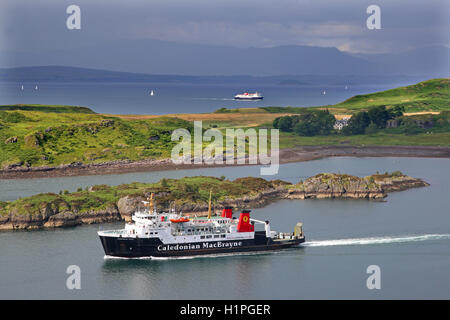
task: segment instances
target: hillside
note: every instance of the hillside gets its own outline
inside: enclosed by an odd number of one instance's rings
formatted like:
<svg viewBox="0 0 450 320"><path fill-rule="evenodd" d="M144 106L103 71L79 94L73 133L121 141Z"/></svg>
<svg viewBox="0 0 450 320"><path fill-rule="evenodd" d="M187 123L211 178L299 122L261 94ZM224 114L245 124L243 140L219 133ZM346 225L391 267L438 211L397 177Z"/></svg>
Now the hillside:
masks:
<svg viewBox="0 0 450 320"><path fill-rule="evenodd" d="M91 114L95 114L95 112L89 108L85 107L76 106L50 105L52 106L47 105L43 105L35 104L29 105L20 104L16 105L0 105L0 111L35 111L49 113L78 113Z"/></svg>
<svg viewBox="0 0 450 320"><path fill-rule="evenodd" d="M76 109L79 107L41 106L34 106L31 110L22 106L7 106L5 111L0 111L0 161L1 167L18 167L68 164L73 162L96 163L114 160L136 160L146 158L165 158L170 157L170 151L174 144L170 138L172 131L177 128L191 128L192 123L173 117L162 117L145 120L127 120L108 117L94 113L88 109Z"/></svg>
<svg viewBox="0 0 450 320"><path fill-rule="evenodd" d="M412 85L369 94L357 95L337 104L333 105L318 106L317 108L327 109L333 113L352 113L363 110L367 110L371 107L385 105L388 109L397 106L404 107L406 113L417 112L442 111L450 110L450 78L441 78L439 79L433 79L425 81ZM306 108L296 107L264 107L260 109L270 112L279 113L283 112L290 113L301 113Z"/></svg>
<svg viewBox="0 0 450 320"><path fill-rule="evenodd" d="M75 163L82 164L97 164L115 161L133 161L151 159L169 159L171 150L176 143L171 141L171 133L176 128L192 128L193 120L202 120L204 128L212 127L221 130L228 128L271 127L273 120L277 117L318 109L327 109L335 115L351 114L374 106L385 105L389 108L396 106L403 106L406 112L436 112L440 114L407 115L413 120L436 123L432 128L418 128L411 134L406 134L398 128L385 129L370 134L345 135L337 133L326 136L303 137L287 132L280 133L280 148L291 148L310 145L373 145L450 146L449 120L450 106L450 79L434 79L413 85L365 95L358 95L336 105L305 108L285 107L277 107L234 109L221 109L214 113L196 114L180 114L163 116L117 115L107 115L97 114L85 107L30 105L16 105L0 106L0 169L12 170L46 166L53 167Z"/></svg>
<svg viewBox="0 0 450 320"><path fill-rule="evenodd" d="M445 111L450 109L450 78L442 78L440 79L434 79L422 82L412 85L364 95L358 95L330 107L333 108L345 109L351 111L366 109L372 106L386 105L388 107L400 106L405 108L405 112Z"/></svg>

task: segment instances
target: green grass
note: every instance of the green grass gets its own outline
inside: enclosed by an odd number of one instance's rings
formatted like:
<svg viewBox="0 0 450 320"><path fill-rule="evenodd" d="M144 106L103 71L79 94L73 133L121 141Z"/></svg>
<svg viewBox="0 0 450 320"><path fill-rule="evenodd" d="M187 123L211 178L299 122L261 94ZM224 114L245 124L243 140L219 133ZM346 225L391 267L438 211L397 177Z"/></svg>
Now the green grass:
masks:
<svg viewBox="0 0 450 320"><path fill-rule="evenodd" d="M263 111L274 113L302 113L305 109L316 108L327 108L333 113L354 113L358 111L366 111L371 107L384 105L389 108L397 106L401 106L405 108L405 112L415 112L438 111L450 110L450 79L444 78L439 79L434 79L422 82L417 84L388 90L369 94L357 95L335 105L327 105L307 108L297 107L262 107Z"/></svg>
<svg viewBox="0 0 450 320"><path fill-rule="evenodd" d="M400 106L404 107L406 112L442 111L450 109L450 79L433 79L427 81L421 82L417 84L364 95L357 95L338 104L328 107L333 108L340 108L351 111L367 110L370 107L384 105L389 107Z"/></svg>
<svg viewBox="0 0 450 320"><path fill-rule="evenodd" d="M317 136L311 137L305 137L299 136L293 133L280 133L280 149L305 146L326 145L344 145L367 146L373 145L394 146L398 145L423 146L450 146L450 132L436 133L425 133L410 135L392 133L388 130L382 131L370 135L366 134L346 136L342 135Z"/></svg>
<svg viewBox="0 0 450 320"><path fill-rule="evenodd" d="M283 107L249 108L226 110L208 114L133 118L115 117L97 114L88 108L69 106L49 106L32 104L22 105L0 106L0 168L12 165L33 166L54 166L76 162L87 164L119 160L134 160L170 158L172 148L178 143L171 141L171 134L173 130L180 128L192 129L194 119L204 120L204 127L213 126L225 133L225 128L270 128L274 118L283 113L301 113L307 108ZM384 129L372 134L345 136L338 134L326 136L302 137L292 134L280 133L280 148L287 148L306 145L421 145L450 146L449 120L450 102L450 79L433 79L410 86L369 94L356 96L335 105L308 108L306 109L327 108L333 113L338 114L354 113L377 105L396 106L404 106L406 112L437 111L441 112L440 116L434 115L437 125L431 129L418 130L415 135L406 135L398 129ZM412 116L412 118L426 119L429 115ZM17 143L5 143L17 140ZM210 143L204 142L204 147Z"/></svg>
<svg viewBox="0 0 450 320"><path fill-rule="evenodd" d="M370 184L386 179L404 176L400 171L390 173L378 174L362 178L344 174L322 173L294 184L280 180L269 180L253 177L246 177L233 180L207 176L200 176L186 177L179 179L164 179L154 183L147 183L137 182L115 186L101 185L95 185L83 191L80 187L77 192L43 193L7 202L0 202L0 217L10 216L26 216L36 218L43 217L44 212L49 209L54 212L71 212L76 215L91 212L98 212L107 208L115 208L119 199L126 196L139 197L148 197L151 193L155 193L155 200L157 207L161 210L166 210L174 205L178 208L182 206L191 207L201 206L206 207L208 203L210 191L212 192L212 203L221 205L230 200L256 196L265 191L272 190L279 187L287 189L302 189L306 181L319 179L323 183L340 185L359 180L364 181Z"/></svg>
<svg viewBox="0 0 450 320"><path fill-rule="evenodd" d="M176 118L163 117L145 120L125 120L117 118L109 118L101 115L88 113L59 113L22 110L18 111L0 111L0 163L2 167L12 164L22 163L34 166L67 164L73 162L94 163L124 159L137 160L151 158L165 158L170 157L170 152L175 143L171 141L171 134L174 129L181 128L191 128L193 123ZM17 143L6 143L7 138L17 137Z"/></svg>
<svg viewBox="0 0 450 320"><path fill-rule="evenodd" d="M8 214L37 216L42 214L42 209L49 205L54 211L57 207L59 212L66 210L76 213L82 213L92 211L98 211L115 205L120 198L126 196L148 196L151 192L155 193L158 206L167 207L173 204L177 206L188 204L196 205L197 204L204 205L208 203L210 189L212 193L212 199L214 203L228 199L232 199L255 195L264 190L270 189L282 184L290 184L279 180L270 181L260 178L249 177L237 179L233 181L214 177L202 176L195 176L178 179L164 179L155 183L140 183L136 182L117 186L98 185L91 187L90 191L84 190L71 193L60 192L60 194L48 193L39 194L29 197L22 198L9 202L0 202L0 217Z"/></svg>
<svg viewBox="0 0 450 320"><path fill-rule="evenodd" d="M19 110L24 111L35 111L53 113L79 113L94 114L95 112L90 109L86 107L74 106L54 105L48 106L50 105L30 104L25 105L23 104L19 104L15 105L0 105L0 111L15 111Z"/></svg>

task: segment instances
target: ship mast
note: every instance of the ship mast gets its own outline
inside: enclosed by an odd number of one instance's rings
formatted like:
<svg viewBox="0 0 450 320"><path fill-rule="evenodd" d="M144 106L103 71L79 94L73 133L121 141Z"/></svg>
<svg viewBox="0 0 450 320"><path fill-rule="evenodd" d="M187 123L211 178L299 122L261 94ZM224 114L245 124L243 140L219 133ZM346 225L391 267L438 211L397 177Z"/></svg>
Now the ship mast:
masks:
<svg viewBox="0 0 450 320"><path fill-rule="evenodd" d="M210 190L209 200L208 213L208 220L211 219L211 204L212 190Z"/></svg>
<svg viewBox="0 0 450 320"><path fill-rule="evenodd" d="M148 198L149 202L149 212L151 215L154 211L153 197L154 193L151 193L150 197Z"/></svg>

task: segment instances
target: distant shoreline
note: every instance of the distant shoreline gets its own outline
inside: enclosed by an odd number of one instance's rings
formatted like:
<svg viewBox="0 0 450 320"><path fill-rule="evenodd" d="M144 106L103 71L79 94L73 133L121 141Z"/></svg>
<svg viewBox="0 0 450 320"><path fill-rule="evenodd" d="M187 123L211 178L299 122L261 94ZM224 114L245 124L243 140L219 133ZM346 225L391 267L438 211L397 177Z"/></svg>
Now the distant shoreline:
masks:
<svg viewBox="0 0 450 320"><path fill-rule="evenodd" d="M177 165L172 163L170 159L163 159L157 160L151 159L134 161L128 160L122 160L91 164L74 163L65 165L56 166L30 167L22 167L0 170L0 179L19 179L42 178L94 175L101 175L153 171L159 171L221 167L230 167L238 165L201 165L187 164ZM304 147L288 148L280 150L280 164L314 160L331 157L415 157L438 158L450 158L450 147L424 146L302 146ZM245 166L250 164L240 165Z"/></svg>

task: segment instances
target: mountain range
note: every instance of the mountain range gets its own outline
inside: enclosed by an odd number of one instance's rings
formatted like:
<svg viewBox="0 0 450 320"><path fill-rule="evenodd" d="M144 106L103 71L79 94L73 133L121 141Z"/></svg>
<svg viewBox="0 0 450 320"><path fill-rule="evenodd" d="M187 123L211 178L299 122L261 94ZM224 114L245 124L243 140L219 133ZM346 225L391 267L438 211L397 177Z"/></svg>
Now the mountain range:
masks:
<svg viewBox="0 0 450 320"><path fill-rule="evenodd" d="M298 75L312 74L317 75L424 75L431 77L447 77L450 70L449 63L450 49L444 46L433 46L393 54L351 54L332 47L320 47L291 45L266 48L241 48L222 46L182 43L148 39L146 40L124 40L107 43L101 43L86 47L54 50L28 51L10 51L4 50L0 52L0 61L3 61L3 67L44 66L55 65L149 74L218 76L245 75L257 76Z"/></svg>

